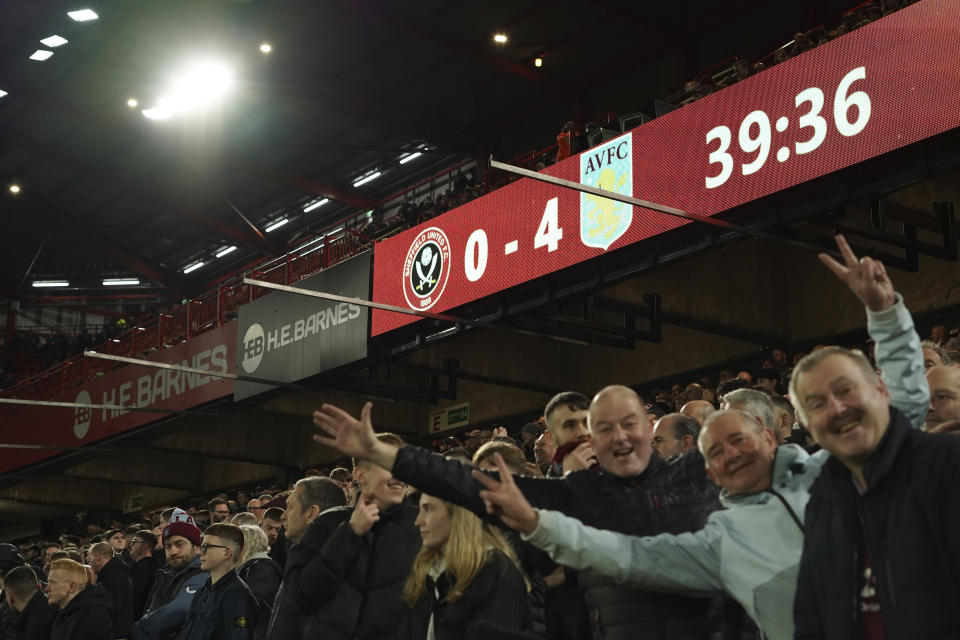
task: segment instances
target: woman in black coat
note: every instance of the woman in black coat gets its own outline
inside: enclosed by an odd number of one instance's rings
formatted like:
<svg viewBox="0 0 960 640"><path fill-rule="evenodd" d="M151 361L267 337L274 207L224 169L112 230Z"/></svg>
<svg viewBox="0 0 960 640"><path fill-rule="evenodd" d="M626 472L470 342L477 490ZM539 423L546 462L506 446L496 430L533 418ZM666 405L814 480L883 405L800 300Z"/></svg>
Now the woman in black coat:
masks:
<svg viewBox="0 0 960 640"><path fill-rule="evenodd" d="M420 500L420 512L415 522L420 531L423 546L416 558L403 591L403 599L410 608L399 637L411 640L451 640L471 637L478 623L483 621L505 630L522 631L529 628L531 618L527 582L519 567L513 551L498 532L469 511L424 494Z"/></svg>

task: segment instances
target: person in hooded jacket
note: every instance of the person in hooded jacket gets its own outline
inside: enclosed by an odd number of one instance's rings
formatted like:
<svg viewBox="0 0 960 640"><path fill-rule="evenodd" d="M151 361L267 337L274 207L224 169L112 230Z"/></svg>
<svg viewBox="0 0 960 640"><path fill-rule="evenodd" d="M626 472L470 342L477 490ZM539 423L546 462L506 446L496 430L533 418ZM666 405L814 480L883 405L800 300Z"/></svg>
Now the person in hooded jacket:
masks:
<svg viewBox="0 0 960 640"><path fill-rule="evenodd" d="M112 616L113 606L109 593L102 585L90 585L85 567L77 562L67 559L59 559L51 563L46 590L49 604L59 610L52 627L51 640L113 640L112 630L113 626Z"/></svg>
<svg viewBox="0 0 960 640"><path fill-rule="evenodd" d="M170 640L176 638L188 615L193 599L207 579L209 574L202 570L199 549L202 542L202 534L190 516L180 509L175 509L170 521L163 529L162 536L167 564L167 568L159 573L147 601L146 613L134 625L131 635L131 640Z"/></svg>
<svg viewBox="0 0 960 640"><path fill-rule="evenodd" d="M14 568L3 576L4 593L7 604L18 613L16 629L16 640L49 640L57 610L49 605L33 568L28 566Z"/></svg>
<svg viewBox="0 0 960 640"><path fill-rule="evenodd" d="M487 621L504 630L523 631L531 626L531 613L527 581L509 544L495 528L468 511L423 493L416 522L423 545L415 560L403 590L402 599L409 606L399 636L405 640L458 640L472 635L474 626L480 621Z"/></svg>
<svg viewBox="0 0 960 640"><path fill-rule="evenodd" d="M392 477L388 471L358 460L353 471L362 491L356 506L331 508L318 516L310 525L300 541L290 552L284 586L306 617L303 640L390 639L396 637L404 606L399 597L421 543L413 523L418 510L405 499L406 485ZM403 442L398 436L383 433L375 437L399 446Z"/></svg>
<svg viewBox="0 0 960 640"><path fill-rule="evenodd" d="M133 583L127 566L111 544L104 542L100 542L92 546L89 552L90 565L97 575L97 583L103 586L109 592L113 605L113 639L127 638L131 631L134 621Z"/></svg>

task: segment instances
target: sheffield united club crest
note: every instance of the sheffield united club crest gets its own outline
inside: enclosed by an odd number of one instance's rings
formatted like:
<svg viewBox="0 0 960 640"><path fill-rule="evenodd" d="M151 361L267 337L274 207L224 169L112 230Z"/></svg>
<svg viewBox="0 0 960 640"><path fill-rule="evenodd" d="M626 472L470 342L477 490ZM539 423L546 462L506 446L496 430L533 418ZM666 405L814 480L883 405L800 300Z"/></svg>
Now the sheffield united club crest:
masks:
<svg viewBox="0 0 960 640"><path fill-rule="evenodd" d="M445 233L439 228L431 227L420 232L411 244L404 263L403 276L403 289L406 302L414 310L425 310L434 306L443 294L450 272L451 266L449 241Z"/></svg>

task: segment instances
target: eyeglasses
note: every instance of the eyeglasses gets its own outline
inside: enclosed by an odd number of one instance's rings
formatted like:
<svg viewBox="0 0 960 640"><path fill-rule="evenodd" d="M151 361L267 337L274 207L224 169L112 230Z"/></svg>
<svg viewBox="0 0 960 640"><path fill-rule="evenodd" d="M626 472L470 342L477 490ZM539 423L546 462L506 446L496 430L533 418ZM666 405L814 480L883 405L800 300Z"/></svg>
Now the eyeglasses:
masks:
<svg viewBox="0 0 960 640"><path fill-rule="evenodd" d="M200 545L199 549L200 549L201 553L205 554L209 549L214 548L225 549L229 549L230 547L222 545L209 544L205 543Z"/></svg>

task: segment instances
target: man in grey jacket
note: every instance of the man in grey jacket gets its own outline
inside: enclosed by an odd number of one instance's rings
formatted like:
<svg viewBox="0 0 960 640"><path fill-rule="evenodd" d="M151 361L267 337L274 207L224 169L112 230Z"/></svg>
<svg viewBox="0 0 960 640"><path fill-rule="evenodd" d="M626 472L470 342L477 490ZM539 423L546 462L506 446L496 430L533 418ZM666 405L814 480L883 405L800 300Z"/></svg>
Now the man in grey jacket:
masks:
<svg viewBox="0 0 960 640"><path fill-rule="evenodd" d="M534 510L501 468L502 483L475 471L475 476L489 488L481 494L490 510L562 564L581 569L588 569L641 587L689 594L724 590L741 603L769 639L786 640L794 637L793 606L803 542L803 518L811 487L828 455L824 451L811 456L797 445L777 446L772 434L747 415L737 411L723 411L712 415L703 426L698 443L705 458L709 475L724 489L720 499L728 509L711 513L705 528L693 533L637 537L587 527L577 520L556 512ZM865 302L870 336L876 341L877 362L894 405L916 429L923 423L929 391L924 378L922 350L910 316L879 263L867 258L859 262L841 236L837 239L846 264L842 265L825 256L820 259Z"/></svg>

